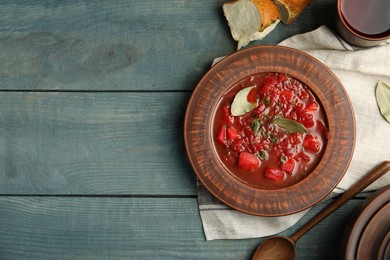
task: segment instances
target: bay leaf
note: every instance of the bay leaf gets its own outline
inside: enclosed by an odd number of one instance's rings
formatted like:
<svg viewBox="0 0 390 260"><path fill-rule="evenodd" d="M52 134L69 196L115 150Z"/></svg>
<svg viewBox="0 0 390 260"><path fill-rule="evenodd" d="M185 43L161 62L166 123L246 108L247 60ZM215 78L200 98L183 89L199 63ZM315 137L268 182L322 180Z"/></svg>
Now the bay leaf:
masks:
<svg viewBox="0 0 390 260"><path fill-rule="evenodd" d="M379 81L376 87L376 100L379 107L381 113L386 120L390 123L390 86L387 84L381 81Z"/></svg>
<svg viewBox="0 0 390 260"><path fill-rule="evenodd" d="M307 133L307 131L305 127L303 125L296 121L284 118L277 118L276 120L275 118L275 123L279 126L285 129L287 132L292 133Z"/></svg>
<svg viewBox="0 0 390 260"><path fill-rule="evenodd" d="M234 116L240 116L252 110L256 105L256 103L252 103L248 102L247 97L249 93L255 86L250 86L239 91L235 96L231 106L231 114Z"/></svg>

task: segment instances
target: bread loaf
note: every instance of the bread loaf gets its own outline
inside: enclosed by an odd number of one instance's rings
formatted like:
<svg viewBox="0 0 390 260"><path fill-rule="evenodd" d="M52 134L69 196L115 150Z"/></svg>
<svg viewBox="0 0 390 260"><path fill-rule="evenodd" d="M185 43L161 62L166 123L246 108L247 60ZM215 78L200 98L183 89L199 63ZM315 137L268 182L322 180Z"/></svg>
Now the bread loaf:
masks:
<svg viewBox="0 0 390 260"><path fill-rule="evenodd" d="M279 12L275 3L271 0L234 0L223 4L223 10L231 31L232 36L238 43L238 49L247 45L250 41L262 39L272 31L280 21Z"/></svg>
<svg viewBox="0 0 390 260"><path fill-rule="evenodd" d="M287 24L291 24L303 11L309 4L311 0L274 0L278 8L283 23Z"/></svg>
<svg viewBox="0 0 390 260"><path fill-rule="evenodd" d="M261 40L271 32L281 20L285 23L288 24L292 23L303 11L310 2L310 0L233 0L223 4L223 11L229 25L233 39L238 42L238 49L239 49L245 46L250 42L256 40Z"/></svg>

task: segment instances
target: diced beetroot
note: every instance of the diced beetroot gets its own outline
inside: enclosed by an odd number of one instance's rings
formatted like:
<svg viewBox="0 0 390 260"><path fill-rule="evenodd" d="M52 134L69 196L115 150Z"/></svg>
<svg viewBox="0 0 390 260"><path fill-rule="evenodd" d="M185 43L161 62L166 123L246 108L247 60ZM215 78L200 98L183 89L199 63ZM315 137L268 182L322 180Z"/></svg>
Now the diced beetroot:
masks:
<svg viewBox="0 0 390 260"><path fill-rule="evenodd" d="M226 144L226 127L224 124L220 129L217 136L217 141L224 145Z"/></svg>
<svg viewBox="0 0 390 260"><path fill-rule="evenodd" d="M298 133L291 133L289 137L291 145L292 144L297 145L301 142L300 138L300 134Z"/></svg>
<svg viewBox="0 0 390 260"><path fill-rule="evenodd" d="M239 134L236 129L232 127L228 127L226 131L227 132L227 136L230 141L232 141L239 137Z"/></svg>
<svg viewBox="0 0 390 260"><path fill-rule="evenodd" d="M253 114L258 116L262 114L262 113L265 109L266 107L264 103L259 103L257 107L253 110Z"/></svg>
<svg viewBox="0 0 390 260"><path fill-rule="evenodd" d="M325 124L322 120L318 119L317 121L317 125L319 130L322 131L324 137L327 141L329 138L329 133L327 128Z"/></svg>
<svg viewBox="0 0 390 260"><path fill-rule="evenodd" d="M309 113L303 113L301 114L302 118L301 117L300 121L305 127L309 128L314 126L313 115Z"/></svg>
<svg viewBox="0 0 390 260"><path fill-rule="evenodd" d="M302 144L305 149L312 152L316 153L320 150L321 146L321 143L318 138L311 135L307 135L304 139L303 144Z"/></svg>
<svg viewBox="0 0 390 260"><path fill-rule="evenodd" d="M278 83L277 79L275 75L269 75L266 79L266 84L269 85L277 85Z"/></svg>
<svg viewBox="0 0 390 260"><path fill-rule="evenodd" d="M290 91L288 90L285 90L281 91L280 95L286 97L284 98L288 101L291 100L291 99L293 95L294 94Z"/></svg>
<svg viewBox="0 0 390 260"><path fill-rule="evenodd" d="M251 89L247 96L247 101L251 103L255 103L256 102L258 97L257 88L255 87Z"/></svg>
<svg viewBox="0 0 390 260"><path fill-rule="evenodd" d="M260 160L254 155L245 151L240 153L239 158L238 166L243 169L248 170L252 170L257 169L260 165Z"/></svg>
<svg viewBox="0 0 390 260"><path fill-rule="evenodd" d="M302 151L303 152L301 152L294 157L294 159L298 160L296 161L301 161L301 160L305 162L310 162L311 158L307 154Z"/></svg>
<svg viewBox="0 0 390 260"><path fill-rule="evenodd" d="M287 76L284 74L279 74L277 78L278 82L285 82L287 80Z"/></svg>
<svg viewBox="0 0 390 260"><path fill-rule="evenodd" d="M259 92L259 96L264 98L272 94L274 90L274 86L268 84L264 84L260 89Z"/></svg>
<svg viewBox="0 0 390 260"><path fill-rule="evenodd" d="M310 162L311 160L310 155L309 157L306 153L302 152L301 153L300 158L301 156L302 160L306 162Z"/></svg>
<svg viewBox="0 0 390 260"><path fill-rule="evenodd" d="M305 110L309 112L317 111L319 107L317 103L315 102L311 102L306 106Z"/></svg>
<svg viewBox="0 0 390 260"><path fill-rule="evenodd" d="M290 158L292 159L288 159L285 163L282 164L280 168L284 171L288 173L292 173L295 167L295 163L294 159Z"/></svg>
<svg viewBox="0 0 390 260"><path fill-rule="evenodd" d="M309 99L310 95L306 92L304 91L302 91L299 96L301 99L305 100Z"/></svg>
<svg viewBox="0 0 390 260"><path fill-rule="evenodd" d="M226 105L222 107L223 111L223 117L226 124L231 125L234 123L234 118L231 114L230 112L230 108Z"/></svg>
<svg viewBox="0 0 390 260"><path fill-rule="evenodd" d="M264 176L268 179L269 179L273 181L280 181L284 179L285 178L285 174L282 170L274 168L266 168L264 174Z"/></svg>

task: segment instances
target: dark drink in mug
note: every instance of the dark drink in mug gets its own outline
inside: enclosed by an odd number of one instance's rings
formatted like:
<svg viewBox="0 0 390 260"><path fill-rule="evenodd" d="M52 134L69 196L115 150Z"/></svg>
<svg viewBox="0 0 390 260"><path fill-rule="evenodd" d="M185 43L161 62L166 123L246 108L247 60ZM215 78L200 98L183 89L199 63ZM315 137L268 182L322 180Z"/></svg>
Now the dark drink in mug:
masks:
<svg viewBox="0 0 390 260"><path fill-rule="evenodd" d="M349 42L355 45L362 46L373 46L382 42L390 37L390 0L338 0L338 6L339 20L337 25L341 35Z"/></svg>

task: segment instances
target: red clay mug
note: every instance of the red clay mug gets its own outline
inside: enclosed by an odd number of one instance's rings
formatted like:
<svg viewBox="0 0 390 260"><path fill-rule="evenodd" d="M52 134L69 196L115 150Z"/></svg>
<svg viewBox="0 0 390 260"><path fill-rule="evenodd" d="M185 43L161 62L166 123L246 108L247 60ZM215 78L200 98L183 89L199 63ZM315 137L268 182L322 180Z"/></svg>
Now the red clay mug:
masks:
<svg viewBox="0 0 390 260"><path fill-rule="evenodd" d="M338 0L337 4L338 16L336 24L338 30L341 36L348 42L354 45L364 47L369 47L378 45L390 39L390 0Z"/></svg>

